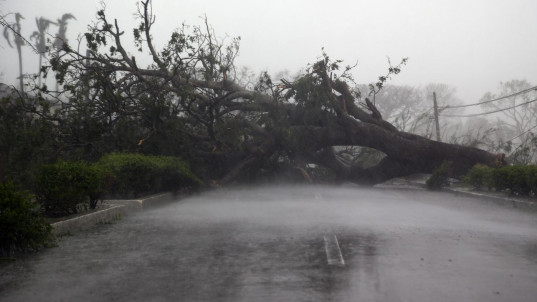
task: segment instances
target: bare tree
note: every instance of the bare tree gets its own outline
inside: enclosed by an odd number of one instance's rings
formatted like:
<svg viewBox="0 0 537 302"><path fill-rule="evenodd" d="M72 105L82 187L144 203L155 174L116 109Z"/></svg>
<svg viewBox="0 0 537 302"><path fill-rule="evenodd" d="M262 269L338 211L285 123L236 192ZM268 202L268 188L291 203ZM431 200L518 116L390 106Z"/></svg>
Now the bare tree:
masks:
<svg viewBox="0 0 537 302"><path fill-rule="evenodd" d="M497 122L501 131L510 136L503 139L510 145L516 145L516 148L507 147L517 159L515 161L526 164L535 161L536 146L534 144L534 135L535 131L530 131L537 127L537 96L537 89L532 89L532 85L525 80L513 80L500 83L499 90L497 93L487 92L480 102L484 102L481 106L488 111L497 111L496 116Z"/></svg>

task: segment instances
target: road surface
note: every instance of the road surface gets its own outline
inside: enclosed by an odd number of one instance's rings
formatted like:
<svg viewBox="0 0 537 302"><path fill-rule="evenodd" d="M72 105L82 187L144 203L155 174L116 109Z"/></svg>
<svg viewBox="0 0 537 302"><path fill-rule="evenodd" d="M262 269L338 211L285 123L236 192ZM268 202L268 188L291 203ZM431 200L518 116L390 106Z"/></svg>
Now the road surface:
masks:
<svg viewBox="0 0 537 302"><path fill-rule="evenodd" d="M345 186L270 186L257 188L219 189L123 218L113 224L98 226L88 231L62 238L58 246L1 266L0 283L0 301L428 301L537 301L537 215L476 199L444 193L410 190L384 190Z"/></svg>

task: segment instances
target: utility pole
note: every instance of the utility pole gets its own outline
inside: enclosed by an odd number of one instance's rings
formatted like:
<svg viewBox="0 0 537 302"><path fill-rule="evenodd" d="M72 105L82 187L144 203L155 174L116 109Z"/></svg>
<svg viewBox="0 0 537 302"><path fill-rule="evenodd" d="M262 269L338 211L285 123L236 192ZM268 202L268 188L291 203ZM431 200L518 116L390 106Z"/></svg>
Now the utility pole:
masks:
<svg viewBox="0 0 537 302"><path fill-rule="evenodd" d="M440 131L439 118L437 102L436 98L436 94L437 93L433 92L433 97L434 111L434 115L436 127L436 133L437 141L441 141L440 135Z"/></svg>

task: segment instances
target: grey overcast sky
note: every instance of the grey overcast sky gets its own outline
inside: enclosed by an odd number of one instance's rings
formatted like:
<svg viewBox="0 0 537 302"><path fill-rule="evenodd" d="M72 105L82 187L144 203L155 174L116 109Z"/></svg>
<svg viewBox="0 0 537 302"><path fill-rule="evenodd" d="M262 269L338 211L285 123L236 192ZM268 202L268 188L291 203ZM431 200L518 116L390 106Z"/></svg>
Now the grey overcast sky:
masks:
<svg viewBox="0 0 537 302"><path fill-rule="evenodd" d="M172 31L183 23L196 26L202 23L201 16L206 15L219 37L241 36L241 47L238 65L250 67L255 73L266 69L272 74L284 70L294 73L320 57L322 46L332 58L343 59L348 64L359 63L354 73L358 83L370 83L387 71L387 56L396 64L402 57L409 57L408 65L389 83L402 85L421 86L431 83L444 83L456 87L458 98L467 103L475 102L488 91L496 91L500 82L515 79L525 79L537 86L537 1L533 0L353 0L263 0L154 0L154 11L157 16L154 34L157 45L163 45ZM64 13L73 13L78 20L70 20L68 31L71 43L85 29L101 6L99 0L0 0L1 15L19 12L26 18L22 24L22 34L28 38L36 28L35 18L41 16L55 21ZM137 0L108 0L104 1L109 18L116 18L131 39ZM18 72L16 50L10 48L2 37L0 44L2 81L13 85ZM37 71L38 57L26 47L24 72L30 73ZM51 25L50 34L54 34L57 29ZM12 14L5 19L13 20Z"/></svg>

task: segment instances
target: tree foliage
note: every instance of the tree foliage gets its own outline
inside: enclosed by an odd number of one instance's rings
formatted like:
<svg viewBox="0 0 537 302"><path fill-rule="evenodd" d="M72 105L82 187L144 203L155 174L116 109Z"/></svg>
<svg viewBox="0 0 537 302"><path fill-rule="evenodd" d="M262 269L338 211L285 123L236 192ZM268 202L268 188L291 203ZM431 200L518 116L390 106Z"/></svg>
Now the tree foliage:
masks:
<svg viewBox="0 0 537 302"><path fill-rule="evenodd" d="M82 206L87 209L95 209L99 200L102 198L106 190L106 175L104 171L97 166L91 166L83 162L76 162L60 161L53 164L49 164L41 166L37 174L36 186L37 198L46 214L50 216L63 216L78 213Z"/></svg>
<svg viewBox="0 0 537 302"><path fill-rule="evenodd" d="M351 67L325 53L297 77L275 79L264 73L251 85L240 82L244 75L235 65L240 38L219 39L206 20L201 26L189 27L185 25L174 31L165 46L159 49L154 45L151 32L155 20L150 1L142 1L138 10L139 25L130 32L138 53L134 56L125 48L128 31L124 30L101 9L97 14L97 20L83 37L87 53L65 44L62 50L54 53L45 72L52 71L64 89L59 96L42 88L41 92L56 98L55 109L62 141L57 155L93 159L112 151L122 151L179 156L191 163L195 173L216 183L225 183L236 180L252 180L283 165L305 172L305 167L312 164L332 170L338 177L358 182L374 183L393 177L415 172L429 172L445 160L453 161L455 173L462 173L475 164L493 162L495 155L476 149L435 142L421 136L405 132L409 120L399 122L400 130L384 118L379 108L383 106L377 98L391 76L399 74L407 58L396 65L390 64L386 73L364 91L357 89L351 75ZM354 157L357 146L378 150L385 155L377 165L363 167ZM152 62L146 66L140 65L144 56Z"/></svg>
<svg viewBox="0 0 537 302"><path fill-rule="evenodd" d="M190 170L186 163L181 158L166 156L145 156L140 154L126 153L111 153L102 157L94 166L104 171L107 178L107 194L124 198L137 197L141 195L167 191L178 192L198 189L202 183Z"/></svg>
<svg viewBox="0 0 537 302"><path fill-rule="evenodd" d="M1 99L0 100L0 133L2 137L0 141L0 181L5 181L9 180L21 185L27 189L31 189L33 182L32 175L36 172L36 167L48 161L57 145L56 125L51 117L48 113L49 107L48 103L42 99L23 97L13 93Z"/></svg>
<svg viewBox="0 0 537 302"><path fill-rule="evenodd" d="M52 227L39 215L38 207L31 201L31 196L27 193L16 188L12 183L6 182L0 182L0 255L4 254L8 256L14 251L36 250L51 243L52 239L51 234Z"/></svg>
<svg viewBox="0 0 537 302"><path fill-rule="evenodd" d="M485 189L508 193L512 195L523 195L535 197L537 193L537 166L533 165L522 166L518 165L501 167L490 167L482 165L477 165L470 169L464 178L465 182L478 190Z"/></svg>

